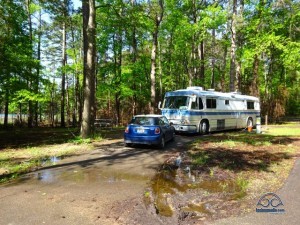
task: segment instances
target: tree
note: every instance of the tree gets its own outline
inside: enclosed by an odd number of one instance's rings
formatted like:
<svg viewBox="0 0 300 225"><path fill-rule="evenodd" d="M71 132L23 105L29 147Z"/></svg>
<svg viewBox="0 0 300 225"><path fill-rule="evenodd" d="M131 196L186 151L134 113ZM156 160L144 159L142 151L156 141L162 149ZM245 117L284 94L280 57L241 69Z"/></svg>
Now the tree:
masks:
<svg viewBox="0 0 300 225"><path fill-rule="evenodd" d="M33 59L32 48L32 42L31 37L28 33L28 26L25 25L28 24L27 12L20 2L9 0L0 5L0 53L0 80L1 78L0 87L0 100L2 97L4 104L4 111L5 117L4 122L4 126L8 126L8 114L12 99L16 96L19 90L28 90L33 77L33 75L30 70L36 65ZM29 90L27 97L31 97L31 90ZM27 103L31 101L31 98L26 98Z"/></svg>
<svg viewBox="0 0 300 225"><path fill-rule="evenodd" d="M231 42L230 61L230 88L229 88L231 92L234 92L236 88L236 44L237 40L236 29L237 11L237 0L232 0L232 7L231 22L230 26L231 34Z"/></svg>
<svg viewBox="0 0 300 225"><path fill-rule="evenodd" d="M151 70L150 74L151 90L151 102L150 113L155 113L155 109L157 104L156 93L156 69L157 61L156 63L157 57L158 37L158 36L160 25L162 21L164 13L164 1L162 0L158 0L158 2L154 4L149 3L150 13L150 17L153 22L154 26L152 32L152 40L151 61Z"/></svg>
<svg viewBox="0 0 300 225"><path fill-rule="evenodd" d="M83 10L73 11L70 0L4 0L0 6L0 109L5 115L4 123L8 125L8 113L18 113L20 121L25 121L25 115L29 115L28 122L29 126L43 118L48 118L53 127L60 119L60 125L65 126L65 115L69 124L72 118L74 126L78 120L81 124L82 135L86 137L92 134L94 116L115 118L120 125L126 123L133 114L156 112L158 98L162 99L166 91L184 88L190 85L197 85L222 91L238 90L245 94L260 96L262 104L262 112L268 114L274 121L284 115L296 115L299 111L299 45L300 33L298 27L300 3L295 1L235 0L228 1L202 0L99 0L95 8L95 1L85 0L83 4ZM47 22L43 18L44 12L49 15ZM84 46L81 38L84 32ZM97 30L93 17L97 22Z"/></svg>
<svg viewBox="0 0 300 225"><path fill-rule="evenodd" d="M96 45L95 33L96 29L96 25L95 21L96 17L95 0L82 0L83 31L83 35L84 61L84 94L83 99L84 97L83 111L81 129L81 138L87 138L93 134L95 113L95 81Z"/></svg>

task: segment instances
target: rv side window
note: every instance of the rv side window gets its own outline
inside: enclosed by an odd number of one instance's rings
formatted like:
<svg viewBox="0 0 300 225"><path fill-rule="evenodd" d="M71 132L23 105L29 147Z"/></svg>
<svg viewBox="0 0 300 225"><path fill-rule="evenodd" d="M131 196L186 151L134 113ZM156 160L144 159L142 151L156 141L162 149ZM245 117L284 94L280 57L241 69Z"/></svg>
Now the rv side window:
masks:
<svg viewBox="0 0 300 225"><path fill-rule="evenodd" d="M194 109L199 110L197 109L202 110L203 108L203 103L201 98L197 98L195 102L192 102L191 107L191 109Z"/></svg>
<svg viewBox="0 0 300 225"><path fill-rule="evenodd" d="M192 109L199 109L198 100L199 99L195 99L195 101L192 101L191 108Z"/></svg>
<svg viewBox="0 0 300 225"><path fill-rule="evenodd" d="M254 102L247 101L247 109L254 109Z"/></svg>
<svg viewBox="0 0 300 225"><path fill-rule="evenodd" d="M199 103L199 109L202 110L203 109L203 105L202 98L200 98L198 99Z"/></svg>
<svg viewBox="0 0 300 225"><path fill-rule="evenodd" d="M229 100L225 100L225 105L229 105Z"/></svg>
<svg viewBox="0 0 300 225"><path fill-rule="evenodd" d="M206 99L206 107L209 109L215 109L216 107L216 99L208 99L210 98Z"/></svg>

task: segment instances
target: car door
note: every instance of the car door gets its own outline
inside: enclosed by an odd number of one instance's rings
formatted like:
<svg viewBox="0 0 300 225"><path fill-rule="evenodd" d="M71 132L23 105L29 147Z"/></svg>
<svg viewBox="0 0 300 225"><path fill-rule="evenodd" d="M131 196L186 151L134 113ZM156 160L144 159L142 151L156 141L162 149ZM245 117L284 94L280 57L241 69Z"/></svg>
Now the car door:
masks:
<svg viewBox="0 0 300 225"><path fill-rule="evenodd" d="M162 117L161 120L162 122L165 135L165 138L167 141L171 139L173 134L173 132L169 123L169 122L166 117Z"/></svg>

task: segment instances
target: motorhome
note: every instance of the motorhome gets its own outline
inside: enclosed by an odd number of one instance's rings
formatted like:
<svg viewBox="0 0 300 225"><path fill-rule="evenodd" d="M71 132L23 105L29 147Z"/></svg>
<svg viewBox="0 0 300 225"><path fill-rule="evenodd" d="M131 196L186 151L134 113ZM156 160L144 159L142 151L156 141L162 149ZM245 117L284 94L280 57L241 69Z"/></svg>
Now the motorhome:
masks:
<svg viewBox="0 0 300 225"><path fill-rule="evenodd" d="M248 127L254 127L256 119L260 117L260 103L257 97L250 96L235 92L224 93L215 91L212 89L205 90L201 87L189 87L186 89L171 91L166 93L164 99L161 109L161 112L172 124L177 132L196 133L205 134L209 132L216 131L234 129L240 129Z"/></svg>

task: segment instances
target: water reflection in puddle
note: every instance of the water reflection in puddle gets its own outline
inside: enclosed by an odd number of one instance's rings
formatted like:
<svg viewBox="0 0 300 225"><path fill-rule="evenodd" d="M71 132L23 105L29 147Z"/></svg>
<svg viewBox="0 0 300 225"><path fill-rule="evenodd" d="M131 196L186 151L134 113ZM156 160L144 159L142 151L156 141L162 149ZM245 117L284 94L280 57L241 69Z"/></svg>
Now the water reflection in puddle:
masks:
<svg viewBox="0 0 300 225"><path fill-rule="evenodd" d="M89 183L94 183L99 182L111 184L126 182L131 181L145 181L151 179L147 176L136 174L131 174L121 171L108 170L104 170L100 168L95 167L83 168L79 167L75 167L70 169L66 170L57 169L43 170L33 173L33 178L40 182L47 183L64 182Z"/></svg>
<svg viewBox="0 0 300 225"><path fill-rule="evenodd" d="M220 203L223 203L227 201L235 201L244 197L245 197L246 193L234 179L220 180L213 177L205 176L197 176L191 172L187 172L181 169L174 170L163 170L156 174L151 183L151 188L153 195L153 202L158 213L163 216L170 217L174 215L174 208L178 208L176 202L180 205L179 209L183 212L193 212L194 215L201 217L206 217L213 213L220 208ZM186 196L193 196L190 198ZM210 200L207 199L209 195Z"/></svg>
<svg viewBox="0 0 300 225"><path fill-rule="evenodd" d="M48 157L41 160L41 165L44 166L56 165L57 163L63 159L65 158L61 156L50 156L52 157Z"/></svg>

